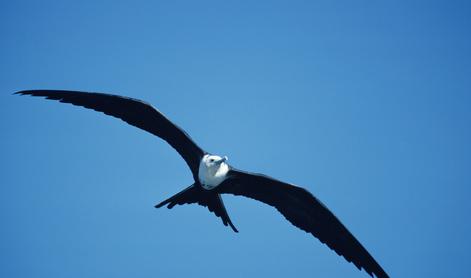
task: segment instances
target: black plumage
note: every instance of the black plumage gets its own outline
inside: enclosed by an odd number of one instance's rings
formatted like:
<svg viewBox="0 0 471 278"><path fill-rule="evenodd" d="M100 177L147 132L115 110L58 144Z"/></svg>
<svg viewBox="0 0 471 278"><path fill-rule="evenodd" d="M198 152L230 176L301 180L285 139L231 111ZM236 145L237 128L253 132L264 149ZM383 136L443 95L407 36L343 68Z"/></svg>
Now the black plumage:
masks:
<svg viewBox="0 0 471 278"><path fill-rule="evenodd" d="M167 142L183 157L190 169L195 179L197 179L197 175L199 163L204 154L202 150L191 138L185 131L170 121L161 113L151 105L143 101L127 97L109 94L58 90L31 90L27 91L20 91L15 94L36 96L84 107L95 110L120 119L131 125L135 126L161 138Z"/></svg>
<svg viewBox="0 0 471 278"><path fill-rule="evenodd" d="M151 105L139 100L110 94L92 93L58 90L31 90L18 92L15 94L38 96L91 109L119 118L132 125L147 131L167 141L185 160L193 174L194 184L159 204L155 207L161 207L165 205L169 208L179 205L195 203L206 207L218 217L222 219L223 224L230 227L237 232L226 210L220 194L230 194L243 196L257 200L274 207L290 222L295 226L313 235L340 255L360 269L364 269L369 275L383 278L388 276L378 263L328 208L308 191L300 187L276 180L268 176L241 171L231 167L223 182L211 190L204 189L198 177L198 171L202 158L208 153L204 151L180 128L169 120Z"/></svg>
<svg viewBox="0 0 471 278"><path fill-rule="evenodd" d="M208 208L209 211L214 213L216 216L221 218L225 226L230 225L234 232L239 232L233 224L225 208L223 201L221 197L217 192L203 189L203 188L195 183L184 190L156 205L155 207L159 208L165 205L170 209L176 205L191 204L195 203Z"/></svg>
<svg viewBox="0 0 471 278"><path fill-rule="evenodd" d="M366 272L371 275L375 274L378 277L388 277L386 273L368 252L328 208L308 191L303 188L274 179L265 175L246 172L232 168L226 180L221 185L216 188L217 193L230 194L243 196L260 201L274 207L290 222L295 226L313 235L328 246L338 254L344 256L346 260L355 264L359 269L364 268Z"/></svg>

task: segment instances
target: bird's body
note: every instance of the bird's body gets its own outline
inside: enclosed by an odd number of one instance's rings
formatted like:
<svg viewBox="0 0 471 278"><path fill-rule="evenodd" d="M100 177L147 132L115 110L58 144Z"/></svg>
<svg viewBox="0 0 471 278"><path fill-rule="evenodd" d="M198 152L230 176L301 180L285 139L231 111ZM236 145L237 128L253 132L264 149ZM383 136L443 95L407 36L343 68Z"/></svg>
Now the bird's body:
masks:
<svg viewBox="0 0 471 278"><path fill-rule="evenodd" d="M179 205L195 203L206 207L218 217L220 217L224 225L229 226L238 233L227 212L220 194L229 194L251 198L274 207L293 225L311 234L360 269L364 269L369 275L384 278L389 277L379 264L328 208L308 191L300 187L274 179L265 175L247 172L236 169L227 163L227 158L211 154L203 150L180 128L169 120L161 113L150 105L139 100L110 94L52 90L17 91L17 94L39 96L65 103L69 103L98 111L119 118L132 125L142 129L161 138L170 144L184 159L193 175L194 182L182 191L155 206L159 208L165 205L169 208Z"/></svg>
<svg viewBox="0 0 471 278"><path fill-rule="evenodd" d="M212 155L206 154L201 160L199 167L198 176L198 180L202 187L207 190L212 190L223 182L226 178L229 171L229 166L226 162L228 157L223 157L216 155Z"/></svg>

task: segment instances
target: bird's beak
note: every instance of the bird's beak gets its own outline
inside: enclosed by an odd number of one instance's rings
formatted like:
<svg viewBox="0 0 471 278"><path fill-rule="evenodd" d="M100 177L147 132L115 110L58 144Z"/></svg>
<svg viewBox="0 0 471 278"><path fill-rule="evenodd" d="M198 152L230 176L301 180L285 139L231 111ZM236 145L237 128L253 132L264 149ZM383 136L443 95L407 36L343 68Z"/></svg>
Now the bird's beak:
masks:
<svg viewBox="0 0 471 278"><path fill-rule="evenodd" d="M228 160L227 156L225 156L221 158L218 162L218 164L220 164Z"/></svg>

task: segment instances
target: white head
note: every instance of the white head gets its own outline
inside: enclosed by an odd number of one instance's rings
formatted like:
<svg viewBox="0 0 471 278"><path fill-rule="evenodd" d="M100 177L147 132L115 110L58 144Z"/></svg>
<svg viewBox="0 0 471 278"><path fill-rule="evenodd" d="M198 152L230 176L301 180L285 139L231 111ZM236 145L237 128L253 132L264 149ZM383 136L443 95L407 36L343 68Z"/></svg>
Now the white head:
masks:
<svg viewBox="0 0 471 278"><path fill-rule="evenodd" d="M200 163L198 177L200 182L204 188L210 190L217 186L224 181L226 175L229 170L229 165L225 162L228 160L227 156L222 157L217 155L212 155L206 154L202 159Z"/></svg>
<svg viewBox="0 0 471 278"><path fill-rule="evenodd" d="M207 154L203 157L202 162L208 168L218 168L221 164L228 160L227 156L222 157L217 155L213 155Z"/></svg>

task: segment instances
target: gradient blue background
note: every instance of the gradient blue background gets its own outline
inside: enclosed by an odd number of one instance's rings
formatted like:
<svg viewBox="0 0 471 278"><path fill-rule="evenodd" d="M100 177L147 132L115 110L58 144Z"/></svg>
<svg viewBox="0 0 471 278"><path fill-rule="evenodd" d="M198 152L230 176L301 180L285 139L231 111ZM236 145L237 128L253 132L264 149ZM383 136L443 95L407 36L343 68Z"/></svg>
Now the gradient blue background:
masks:
<svg viewBox="0 0 471 278"><path fill-rule="evenodd" d="M230 215L241 232L237 235L200 206L187 206L156 210L152 206L190 184L192 179L181 157L163 141L111 117L56 102L10 95L17 90L46 88L109 92L131 96L150 102L187 131L205 150L228 156L235 167L264 173L306 187L329 206L392 277L470 277L470 237L471 77L470 1L395 1L391 3L366 1L135 1L2 1L0 5L0 170L0 277L369 277L315 239L291 225L271 207L242 197L223 196Z"/></svg>

